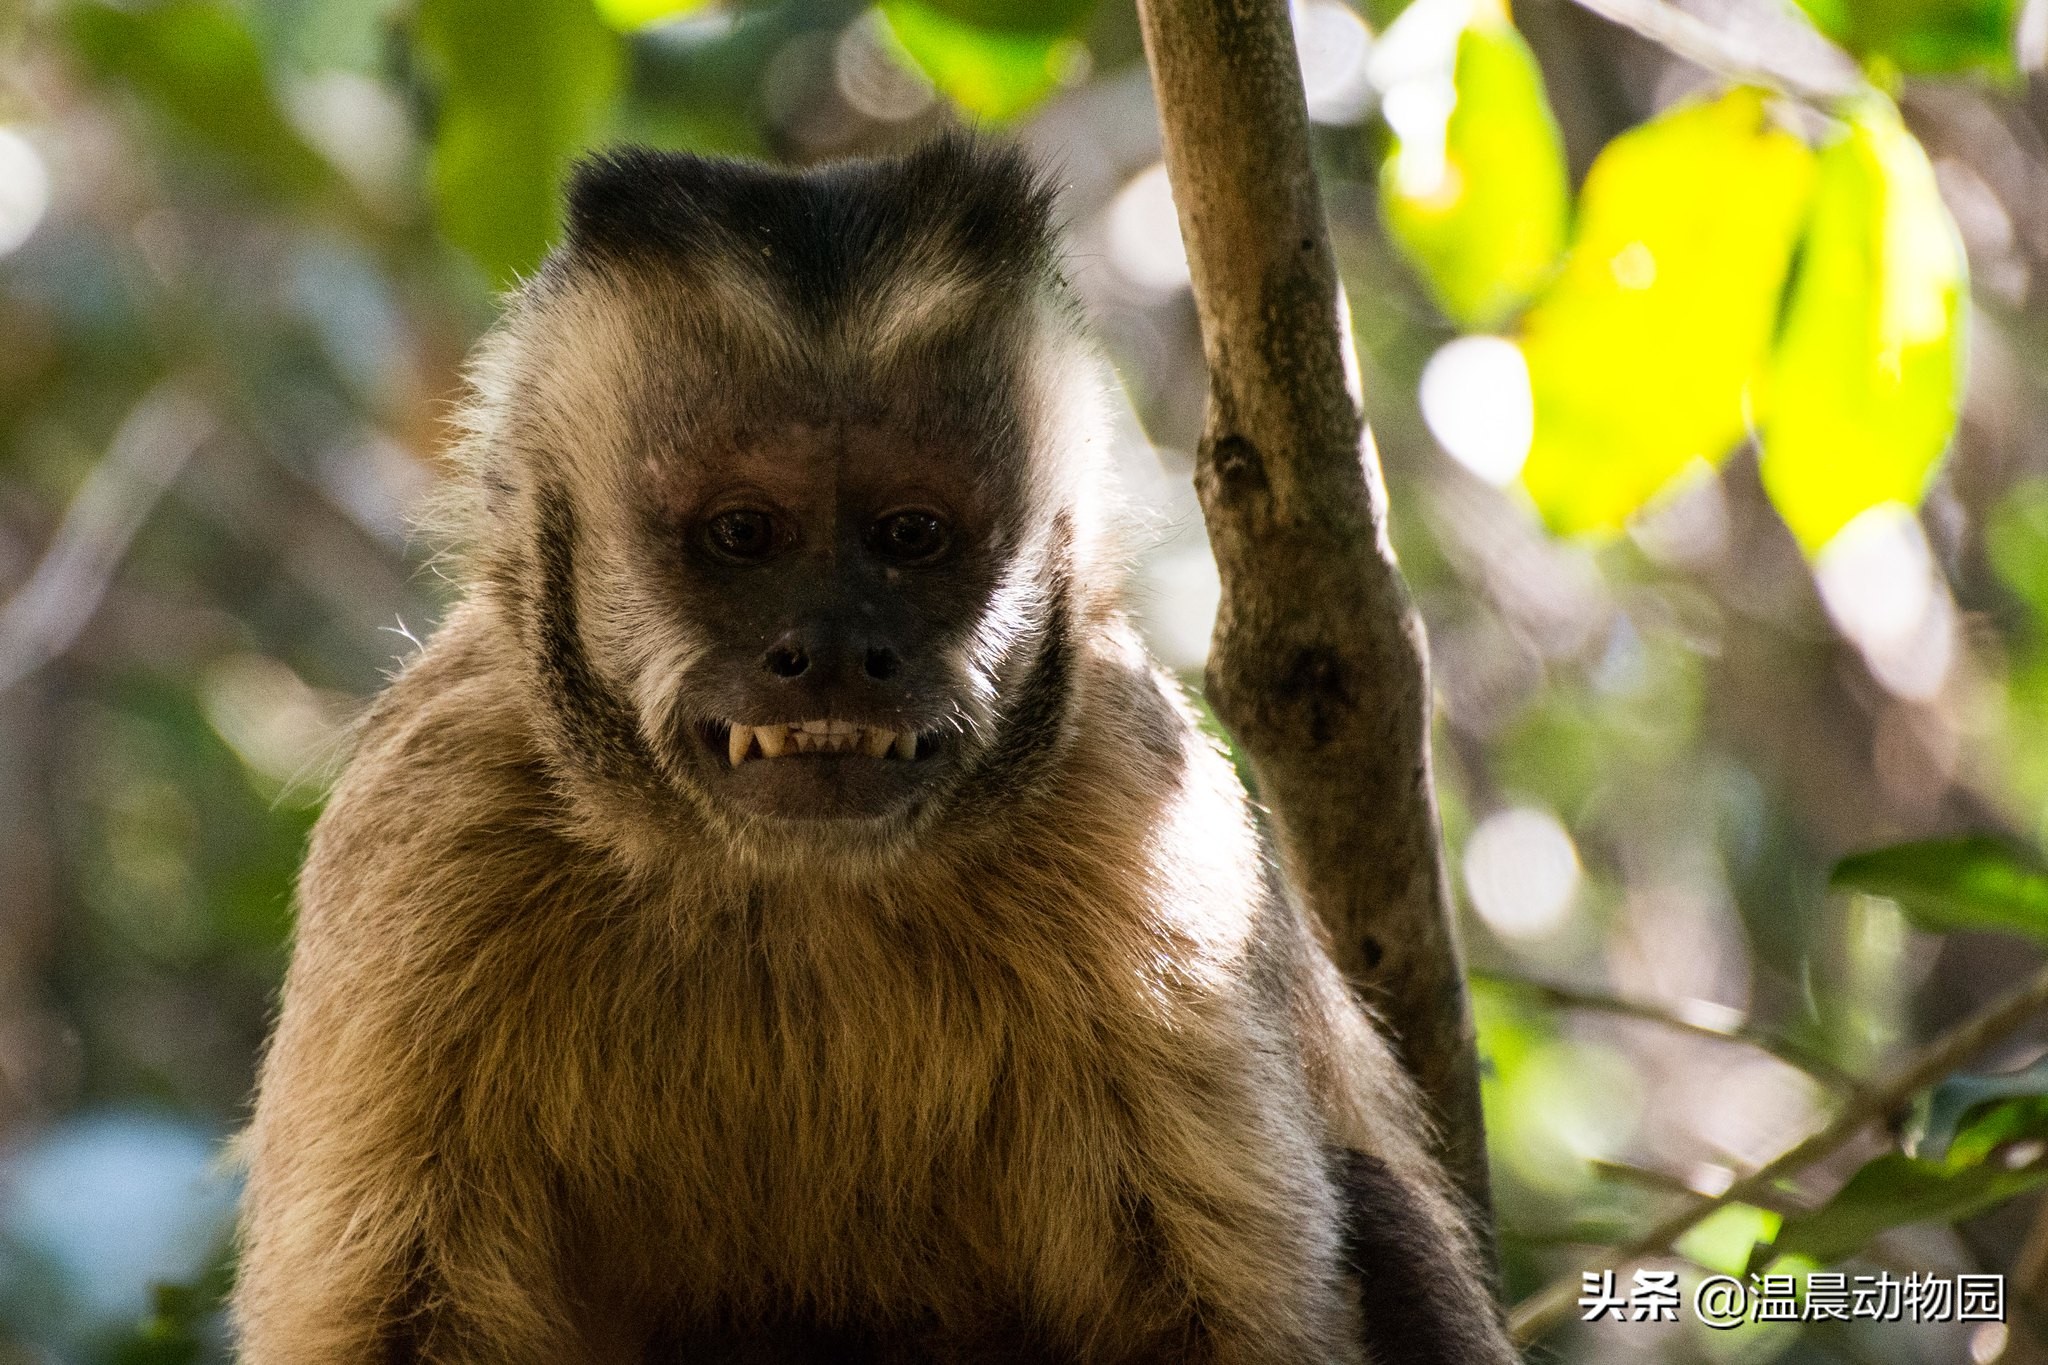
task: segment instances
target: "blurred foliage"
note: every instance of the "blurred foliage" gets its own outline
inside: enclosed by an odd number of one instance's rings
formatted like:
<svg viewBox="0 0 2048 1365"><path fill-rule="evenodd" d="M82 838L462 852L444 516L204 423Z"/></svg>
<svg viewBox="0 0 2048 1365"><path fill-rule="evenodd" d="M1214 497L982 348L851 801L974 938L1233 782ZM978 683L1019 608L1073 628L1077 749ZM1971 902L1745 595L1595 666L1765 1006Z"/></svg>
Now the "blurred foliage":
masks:
<svg viewBox="0 0 2048 1365"><path fill-rule="evenodd" d="M1676 1250L1688 1260L1720 1274L1738 1275L1748 1270L1757 1246L1775 1239L1784 1224L1783 1216L1773 1211L1735 1202L1723 1208L1693 1226L1676 1245Z"/></svg>
<svg viewBox="0 0 2048 1365"><path fill-rule="evenodd" d="M1974 929L2002 931L2048 941L2048 866L2029 849L1987 835L1902 844L1857 855L1839 862L1831 878L1833 886L1887 897L1897 902L1919 926L1931 932Z"/></svg>
<svg viewBox="0 0 2048 1365"><path fill-rule="evenodd" d="M235 14L205 0L176 0L138 13L95 4L70 8L74 52L101 78L127 86L163 113L166 130L196 139L218 155L225 166L279 197L303 196L328 184L328 167L296 131L271 93L261 52L252 33Z"/></svg>
<svg viewBox="0 0 2048 1365"><path fill-rule="evenodd" d="M1815 553L1857 515L1883 502L1918 505L1954 430L1963 384L1963 315L1967 268L1958 234L1939 196L1929 161L1888 102L1874 97L1850 114L1849 127L1821 153L1811 215L1773 367L1761 442L1761 470L1765 488L1803 546Z"/></svg>
<svg viewBox="0 0 2048 1365"><path fill-rule="evenodd" d="M597 15L606 23L623 32L631 32L662 21L681 17L703 8L709 0L594 0Z"/></svg>
<svg viewBox="0 0 2048 1365"><path fill-rule="evenodd" d="M1085 52L1065 28L1086 15L1086 8L1065 3L1042 14L1045 24L1021 24L1028 15L1017 6L935 5L918 0L885 0L881 8L889 27L906 52L941 91L968 114L995 120L1011 119L1036 103L1058 86L1064 69ZM989 20L979 20L973 10L992 10Z"/></svg>
<svg viewBox="0 0 2048 1365"><path fill-rule="evenodd" d="M1300 1L1308 100L1401 554L1436 650L1438 779L1471 953L1509 1293L1519 1296L1795 1143L1899 1056L2011 987L2048 934L2048 178L2048 86L2018 64L2013 0L1804 0L1803 12L1859 62L1871 85L1842 100L1784 94L1745 69L1709 72L1550 0ZM1074 286L1131 401L1113 452L1142 517L1133 603L1166 660L1195 682L1215 591L1186 474L1201 422L1202 363L1128 0L35 0L17 34L0 18L0 1361L219 1360L225 1275L190 1164L239 1118L284 957L291 876L353 713L447 603L406 515L431 486L463 354L558 230L560 175L580 150L619 138L800 162L890 150L959 121L1005 124L1063 180ZM2048 1143L2047 1035L2033 1025L1919 1095L1903 1139L1877 1128L1775 1200L1726 1207L1682 1237L1669 1264L1732 1273L1769 1259L2021 1270ZM1843 1339L1817 1332L1657 1333L1630 1323L1557 1337L1570 1361L1842 1360ZM1858 1365L1953 1362L1980 1346L1960 1332L1856 1337ZM1756 3L1685 6L1707 22L1819 43L1793 9ZM182 443L168 393L203 413L203 437Z"/></svg>
<svg viewBox="0 0 2048 1365"><path fill-rule="evenodd" d="M1910 1136L1911 1154L1956 1166L1976 1165L2013 1143L2048 1137L2048 1062L2039 1062L2012 1074L1987 1076L1958 1075L1932 1086L1922 1099Z"/></svg>
<svg viewBox="0 0 2048 1365"><path fill-rule="evenodd" d="M1442 0L1425 0L1406 11L1382 50L1399 56L1403 44L1419 48L1401 72L1388 106L1395 137L1382 169L1381 203L1390 235L1417 267L1444 313L1468 329L1494 326L1523 303L1552 271L1564 246L1570 195L1561 136L1552 117L1535 58L1498 3L1477 4L1464 25L1450 28L1441 18Z"/></svg>
<svg viewBox="0 0 2048 1365"><path fill-rule="evenodd" d="M1813 156L1798 139L1772 126L1758 92L1738 89L1710 103L1682 106L1607 144L1587 175L1569 263L1524 320L1521 339L1535 399L1535 435L1524 470L1526 486L1549 522L1563 532L1614 530L1694 461L1718 462L1743 439L1754 382L1770 348L1782 286L1813 176Z"/></svg>
<svg viewBox="0 0 2048 1365"><path fill-rule="evenodd" d="M1902 71L1917 73L1950 73L1972 70L2004 75L2014 69L2013 35L2020 8L2019 0L1799 0L1801 6L1825 32L1862 58Z"/></svg>
<svg viewBox="0 0 2048 1365"><path fill-rule="evenodd" d="M1860 1167L1824 1206L1786 1220L1768 1248L1768 1257L1798 1257L1822 1265L1836 1264L1868 1246L1881 1234L1893 1228L1918 1222L1962 1220L2048 1182L2048 1169L2011 1171L1983 1165L1953 1167L1889 1152Z"/></svg>
<svg viewBox="0 0 2048 1365"><path fill-rule="evenodd" d="M419 48L437 83L433 182L441 230L482 264L499 286L536 267L559 226L559 186L573 154L595 141L620 78L621 56L616 41L585 0L423 0L417 15Z"/></svg>

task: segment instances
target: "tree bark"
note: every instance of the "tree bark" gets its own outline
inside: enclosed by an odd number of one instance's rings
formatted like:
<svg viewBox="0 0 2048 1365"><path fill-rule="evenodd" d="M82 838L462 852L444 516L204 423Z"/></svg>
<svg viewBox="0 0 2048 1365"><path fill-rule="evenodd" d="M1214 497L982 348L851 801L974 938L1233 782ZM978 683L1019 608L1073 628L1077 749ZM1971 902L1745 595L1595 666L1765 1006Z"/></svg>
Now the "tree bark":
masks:
<svg viewBox="0 0 2048 1365"><path fill-rule="evenodd" d="M1165 154L1191 270L1211 387L1195 480L1224 589L1206 679L1209 701L1248 757L1291 885L1329 930L1334 960L1382 1015L1438 1119L1440 1153L1490 1245L1490 1201L1473 1035L1440 842L1429 747L1431 707L1425 641L1387 540L1385 486L1362 412L1346 311L1310 154L1308 120L1286 0L1141 0L1141 19L1163 127Z"/></svg>

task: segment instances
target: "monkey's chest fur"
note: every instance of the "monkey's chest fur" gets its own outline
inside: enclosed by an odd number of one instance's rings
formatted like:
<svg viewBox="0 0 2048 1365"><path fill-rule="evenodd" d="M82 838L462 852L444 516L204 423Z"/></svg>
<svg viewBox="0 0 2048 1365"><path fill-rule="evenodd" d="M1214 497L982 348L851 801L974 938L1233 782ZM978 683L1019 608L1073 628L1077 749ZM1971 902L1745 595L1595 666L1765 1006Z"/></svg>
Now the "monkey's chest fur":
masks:
<svg viewBox="0 0 2048 1365"><path fill-rule="evenodd" d="M1203 1180L1229 1143L1204 1141L1204 1127L1260 1128L1252 1095L1286 1083L1217 1043L1239 1002L1210 997L1130 956L1118 971L1057 946L1061 906L1018 906L994 888L951 907L951 934L927 913L827 897L758 893L713 931L636 952L644 980L605 980L600 960L580 970L535 962L533 996L506 1018L507 1100L530 1115L564 1257L622 1307L684 1323L765 1320L970 1322L997 1304L1083 1337L1106 1328L1080 1320L1106 1299L1136 1306L1156 1297L1162 1321L1177 1291L1151 1190L1161 1181ZM988 932L1026 909L1044 932L1010 939ZM1299 1158L1299 1152L1238 1153L1240 1159ZM580 1021L575 1030L550 1029L549 1019ZM614 964L623 943L598 948Z"/></svg>

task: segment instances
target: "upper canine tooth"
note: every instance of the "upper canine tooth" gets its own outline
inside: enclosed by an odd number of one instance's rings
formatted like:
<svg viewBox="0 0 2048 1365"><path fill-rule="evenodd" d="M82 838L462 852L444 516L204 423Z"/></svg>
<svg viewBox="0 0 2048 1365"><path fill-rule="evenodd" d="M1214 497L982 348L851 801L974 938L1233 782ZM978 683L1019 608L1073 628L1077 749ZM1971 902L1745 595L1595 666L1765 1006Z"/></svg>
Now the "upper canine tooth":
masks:
<svg viewBox="0 0 2048 1365"><path fill-rule="evenodd" d="M737 767L747 756L753 742L754 730L748 726L733 724L730 729L728 746L730 766Z"/></svg>
<svg viewBox="0 0 2048 1365"><path fill-rule="evenodd" d="M878 758L885 757L896 742L896 735L894 731L879 727L869 727L862 740L864 751L868 756Z"/></svg>
<svg viewBox="0 0 2048 1365"><path fill-rule="evenodd" d="M902 759L914 759L917 748L917 736L915 730L906 730L893 737L893 745L896 757Z"/></svg>
<svg viewBox="0 0 2048 1365"><path fill-rule="evenodd" d="M783 726L757 727L753 733L765 758L778 758L784 754L789 744L790 737L787 728Z"/></svg>

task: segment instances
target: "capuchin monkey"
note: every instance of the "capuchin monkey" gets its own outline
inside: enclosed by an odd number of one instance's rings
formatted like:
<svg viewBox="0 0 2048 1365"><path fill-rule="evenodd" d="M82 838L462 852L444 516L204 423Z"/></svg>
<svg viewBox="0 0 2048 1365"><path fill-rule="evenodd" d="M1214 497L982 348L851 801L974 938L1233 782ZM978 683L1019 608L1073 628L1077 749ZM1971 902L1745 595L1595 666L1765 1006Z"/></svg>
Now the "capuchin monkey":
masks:
<svg viewBox="0 0 2048 1365"><path fill-rule="evenodd" d="M371 710L302 871L296 945L245 1148L249 1169L234 1323L248 1365L560 1365L564 1362L1070 1362L1074 1365L1501 1365L1514 1359L1409 1084L1276 876L1233 768L1119 611L1117 530L1091 361L1057 263L1050 191L1016 151L953 137L906 156L798 172L633 149L587 159L572 177L566 237L479 351L459 448L459 605Z"/></svg>

